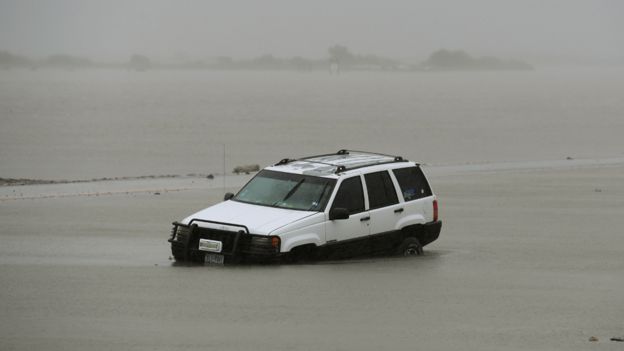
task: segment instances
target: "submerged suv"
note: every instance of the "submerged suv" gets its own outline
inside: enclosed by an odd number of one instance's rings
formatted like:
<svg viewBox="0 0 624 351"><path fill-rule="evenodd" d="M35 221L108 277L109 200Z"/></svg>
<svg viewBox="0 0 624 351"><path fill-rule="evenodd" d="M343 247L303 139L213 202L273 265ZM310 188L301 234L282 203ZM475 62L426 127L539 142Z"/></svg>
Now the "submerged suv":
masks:
<svg viewBox="0 0 624 351"><path fill-rule="evenodd" d="M284 159L272 166L266 167L250 180L236 195L226 194L225 201L200 211L174 224L170 241L173 257L179 261L195 261L219 264L244 260L269 261L285 258L289 260L304 260L318 258L343 258L366 254L381 254L416 255L422 253L422 248L438 238L441 228L441 222L438 217L438 202L419 164L406 160L401 157L359 151L341 150L336 153L295 159Z"/></svg>

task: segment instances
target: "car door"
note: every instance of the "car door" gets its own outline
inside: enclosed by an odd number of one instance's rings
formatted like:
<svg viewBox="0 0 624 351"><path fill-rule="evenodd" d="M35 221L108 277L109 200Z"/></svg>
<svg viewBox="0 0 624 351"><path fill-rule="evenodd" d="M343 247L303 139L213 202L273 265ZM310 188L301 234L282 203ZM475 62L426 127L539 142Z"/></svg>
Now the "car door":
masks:
<svg viewBox="0 0 624 351"><path fill-rule="evenodd" d="M360 175L345 179L340 184L334 200L329 208L344 208L348 210L349 214L349 219L331 220L327 216L326 227L326 240L328 243L345 241L359 238L370 235L370 226L369 213L365 209L365 202L361 176ZM329 216L329 210L326 215Z"/></svg>
<svg viewBox="0 0 624 351"><path fill-rule="evenodd" d="M370 173L364 175L369 202L369 209L371 234L376 234L389 233L393 232L404 211L403 205L399 201L398 195L388 170L378 172Z"/></svg>

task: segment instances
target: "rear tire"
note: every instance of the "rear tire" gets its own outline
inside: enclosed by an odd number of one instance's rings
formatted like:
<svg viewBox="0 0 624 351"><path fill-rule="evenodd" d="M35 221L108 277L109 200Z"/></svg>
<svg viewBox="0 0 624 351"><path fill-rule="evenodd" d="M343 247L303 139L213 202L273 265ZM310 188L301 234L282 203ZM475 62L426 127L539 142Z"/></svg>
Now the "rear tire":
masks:
<svg viewBox="0 0 624 351"><path fill-rule="evenodd" d="M396 254L400 256L415 256L423 254L423 247L418 239L414 237L409 237L404 239L402 243L397 247Z"/></svg>

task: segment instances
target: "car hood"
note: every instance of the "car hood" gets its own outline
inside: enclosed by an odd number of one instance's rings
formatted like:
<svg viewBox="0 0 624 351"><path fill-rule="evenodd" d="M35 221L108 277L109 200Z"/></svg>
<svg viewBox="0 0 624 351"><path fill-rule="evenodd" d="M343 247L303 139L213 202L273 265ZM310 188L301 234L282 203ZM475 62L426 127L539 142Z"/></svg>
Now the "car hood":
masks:
<svg viewBox="0 0 624 351"><path fill-rule="evenodd" d="M221 224L234 224L246 226L251 234L269 235L273 231L284 226L314 214L318 212L284 209L250 204L229 200L207 208L189 216L181 222L187 225L194 219L198 220L219 222ZM215 226L205 222L195 221L196 224L203 227L211 227Z"/></svg>

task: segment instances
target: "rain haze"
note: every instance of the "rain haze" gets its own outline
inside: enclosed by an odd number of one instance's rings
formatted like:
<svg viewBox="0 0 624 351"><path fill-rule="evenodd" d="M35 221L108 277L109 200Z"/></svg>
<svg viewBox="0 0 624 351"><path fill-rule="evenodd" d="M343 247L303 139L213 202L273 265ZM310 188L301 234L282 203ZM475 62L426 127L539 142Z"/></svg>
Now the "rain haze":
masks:
<svg viewBox="0 0 624 351"><path fill-rule="evenodd" d="M146 1L0 1L0 350L415 350L621 350L624 337L624 138L624 2L618 1ZM281 261L270 264L190 264L172 250L172 225L207 207L233 204L223 194L238 192L261 169L284 159L332 153L342 149L367 150L417 161L433 189L421 204L423 214L439 205L440 237L425 246L423 254L404 257L403 242L390 245L383 234L410 233L436 220L405 229L399 220L384 231L353 232L356 243L388 245L381 255L296 261L298 252L319 252L332 244L345 244L344 233L327 230L338 220L369 228L354 215L332 220L328 206L309 215L322 220L313 247L289 251L277 241ZM239 225L248 224L259 206L248 204L247 210L224 213ZM259 242L293 224L285 216L271 219L285 224L269 233L250 232ZM397 188L397 206L415 205ZM391 208L370 209L370 193L359 215ZM269 209L299 216L302 210ZM392 220L413 213L400 209ZM401 182L393 172L387 172L397 185Z"/></svg>
<svg viewBox="0 0 624 351"><path fill-rule="evenodd" d="M624 6L620 1L483 1L307 1L172 1L154 0L132 1L11 1L1 0L0 5L0 42L2 49L26 55L44 56L61 53L90 57L97 60L121 60L136 52L166 60L182 55L195 58L217 56L251 57L269 53L278 56L320 57L325 55L327 47L336 43L346 45L359 52L402 58L423 58L439 48L460 48L476 54L565 61L584 60L611 60L624 58L623 24Z"/></svg>

